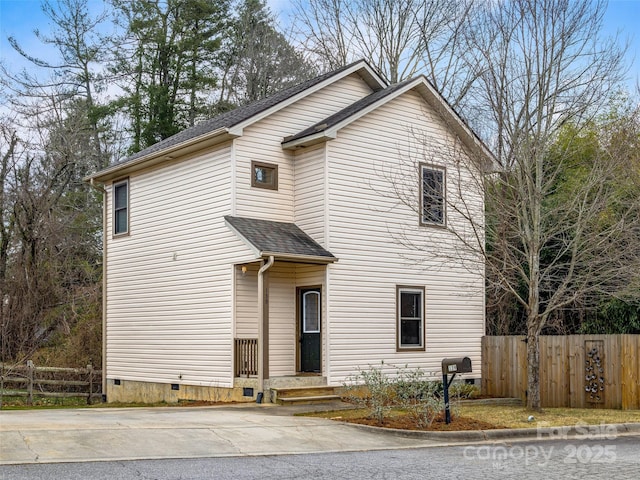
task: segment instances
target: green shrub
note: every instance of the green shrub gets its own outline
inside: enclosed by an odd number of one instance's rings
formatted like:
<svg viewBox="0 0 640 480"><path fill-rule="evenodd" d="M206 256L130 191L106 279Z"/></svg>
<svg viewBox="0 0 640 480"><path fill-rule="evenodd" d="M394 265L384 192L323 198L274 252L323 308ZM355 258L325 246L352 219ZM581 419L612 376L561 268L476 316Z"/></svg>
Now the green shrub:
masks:
<svg viewBox="0 0 640 480"><path fill-rule="evenodd" d="M395 388L397 394L398 406L406 411L420 428L425 428L431 425L435 419L444 408L444 404L442 398L437 393L439 387L438 382L430 381L425 373L419 368L414 370L405 368L398 368L395 384Z"/></svg>
<svg viewBox="0 0 640 480"><path fill-rule="evenodd" d="M475 398L480 395L480 390L478 386L460 381L461 382L454 381L450 386L449 390L449 394L451 398L462 399L470 399Z"/></svg>
<svg viewBox="0 0 640 480"><path fill-rule="evenodd" d="M394 408L403 410L412 417L418 427L424 428L430 426L433 422L444 409L444 402L442 381L429 380L438 374L428 374L419 368L413 369L391 366L386 369L396 369L390 375L384 372L385 365L382 361L379 367L369 365L367 369L359 369L357 374L348 378L344 385L343 396L346 400L367 411L368 417L375 420L379 425L383 424L385 419ZM455 382L450 387L450 409L457 415L457 400L463 398L471 398L479 393L477 387L460 382Z"/></svg>
<svg viewBox="0 0 640 480"><path fill-rule="evenodd" d="M358 406L367 410L369 418L376 420L378 424L382 424L385 417L393 407L395 393L390 379L383 371L384 362L382 362L380 367L369 366L367 370L360 369L356 375L348 378L344 386L343 396L350 402Z"/></svg>

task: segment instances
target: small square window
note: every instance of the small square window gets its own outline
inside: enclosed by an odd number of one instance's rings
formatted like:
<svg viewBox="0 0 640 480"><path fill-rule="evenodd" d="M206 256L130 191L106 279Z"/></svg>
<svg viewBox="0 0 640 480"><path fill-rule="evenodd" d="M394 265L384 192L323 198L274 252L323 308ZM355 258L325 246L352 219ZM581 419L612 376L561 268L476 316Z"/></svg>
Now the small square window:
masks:
<svg viewBox="0 0 640 480"><path fill-rule="evenodd" d="M425 350L424 341L425 324L424 307L424 287L397 287L397 348L399 351L408 350Z"/></svg>
<svg viewBox="0 0 640 480"><path fill-rule="evenodd" d="M129 233L129 181L127 179L113 184L113 235L123 235Z"/></svg>
<svg viewBox="0 0 640 480"><path fill-rule="evenodd" d="M255 162L251 163L252 178L251 183L252 187L276 190L278 189L278 165Z"/></svg>

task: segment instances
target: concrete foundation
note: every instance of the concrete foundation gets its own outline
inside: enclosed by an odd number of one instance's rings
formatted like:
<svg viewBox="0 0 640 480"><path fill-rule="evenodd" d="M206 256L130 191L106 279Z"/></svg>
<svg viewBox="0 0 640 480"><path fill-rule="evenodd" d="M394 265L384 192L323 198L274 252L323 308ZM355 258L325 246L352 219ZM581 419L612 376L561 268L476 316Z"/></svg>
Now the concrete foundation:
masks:
<svg viewBox="0 0 640 480"><path fill-rule="evenodd" d="M215 402L255 402L258 394L258 378L234 378L234 387L200 386L177 384L142 382L122 379L118 380L112 379L107 379L106 398L108 403L176 403L183 400ZM266 380L263 401L268 403L271 399L270 388L307 387L326 385L326 378L321 376L291 376L289 377L278 377Z"/></svg>
<svg viewBox="0 0 640 480"><path fill-rule="evenodd" d="M257 393L254 388L253 394L249 396L243 395L248 392L240 386L231 388L210 386L200 386L143 382L127 380L120 380L118 386L115 380L108 378L107 383L106 399L108 403L156 403L160 402L173 403L184 400L215 402L249 402L254 401Z"/></svg>

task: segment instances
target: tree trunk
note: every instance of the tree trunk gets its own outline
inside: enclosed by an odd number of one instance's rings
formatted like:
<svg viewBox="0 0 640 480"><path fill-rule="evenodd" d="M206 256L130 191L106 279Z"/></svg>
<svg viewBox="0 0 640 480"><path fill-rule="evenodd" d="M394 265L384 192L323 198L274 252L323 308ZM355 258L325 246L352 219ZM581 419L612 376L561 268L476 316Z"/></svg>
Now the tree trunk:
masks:
<svg viewBox="0 0 640 480"><path fill-rule="evenodd" d="M533 319L529 319L528 323L526 343L527 341L527 409L541 411L540 388L540 370L539 347L539 340L540 330L538 326L539 322Z"/></svg>

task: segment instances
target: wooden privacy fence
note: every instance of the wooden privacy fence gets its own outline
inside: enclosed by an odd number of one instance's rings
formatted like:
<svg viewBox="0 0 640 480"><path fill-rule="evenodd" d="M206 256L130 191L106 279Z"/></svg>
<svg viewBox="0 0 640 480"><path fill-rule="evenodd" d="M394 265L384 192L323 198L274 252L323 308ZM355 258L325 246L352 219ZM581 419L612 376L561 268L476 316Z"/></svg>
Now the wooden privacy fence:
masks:
<svg viewBox="0 0 640 480"><path fill-rule="evenodd" d="M63 398L68 397L86 397L88 405L96 398L101 398L101 370L96 370L90 365L82 369L50 367L36 367L31 360L24 365L0 365L0 406L2 402L2 397L25 397L28 405L32 405L34 396Z"/></svg>
<svg viewBox="0 0 640 480"><path fill-rule="evenodd" d="M583 408L594 407L620 409L640 409L640 335L571 335L567 336L540 336L540 386L542 407L562 407ZM502 397L518 397L525 401L527 389L527 347L524 336L485 336L482 340L482 392L487 395Z"/></svg>

